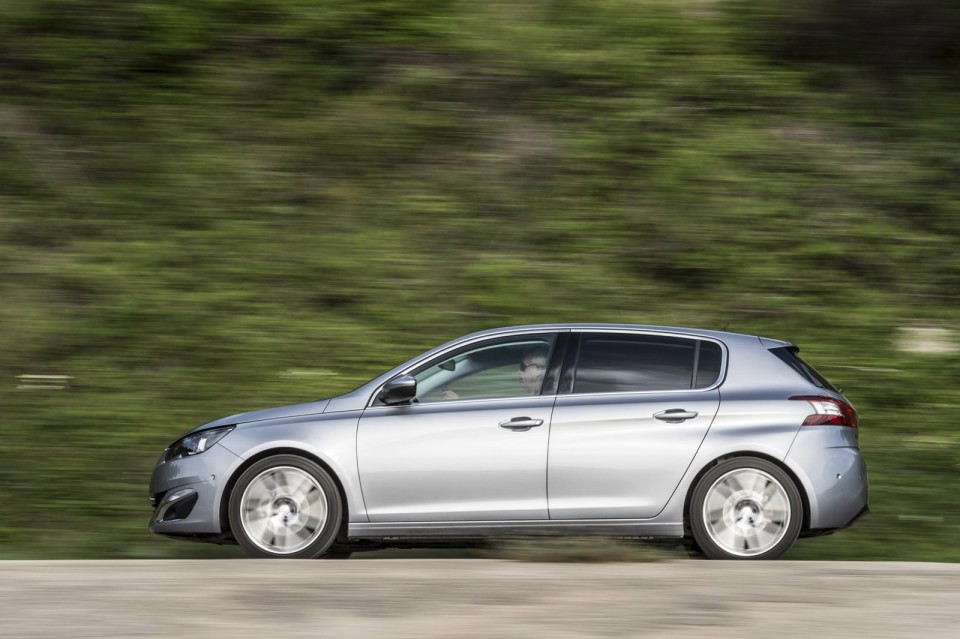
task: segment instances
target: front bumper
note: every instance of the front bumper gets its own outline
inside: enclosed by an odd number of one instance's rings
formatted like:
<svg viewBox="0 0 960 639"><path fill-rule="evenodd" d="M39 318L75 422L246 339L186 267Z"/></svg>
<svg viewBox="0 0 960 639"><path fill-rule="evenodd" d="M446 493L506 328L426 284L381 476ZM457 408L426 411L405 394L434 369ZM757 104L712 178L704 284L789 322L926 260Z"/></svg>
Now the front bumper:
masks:
<svg viewBox="0 0 960 639"><path fill-rule="evenodd" d="M218 443L201 454L165 462L161 460L154 469L150 485L150 496L154 509L150 524L150 530L158 534L179 535L221 533L220 506L226 482L243 460Z"/></svg>

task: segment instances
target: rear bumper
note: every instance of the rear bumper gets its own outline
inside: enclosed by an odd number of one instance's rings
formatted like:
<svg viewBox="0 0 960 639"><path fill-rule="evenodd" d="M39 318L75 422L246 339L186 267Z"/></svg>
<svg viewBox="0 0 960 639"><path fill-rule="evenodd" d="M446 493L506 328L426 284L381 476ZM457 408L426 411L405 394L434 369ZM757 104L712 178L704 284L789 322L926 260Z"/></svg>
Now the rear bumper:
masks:
<svg viewBox="0 0 960 639"><path fill-rule="evenodd" d="M851 428L836 426L812 426L801 428L784 461L799 478L808 500L810 515L808 524L805 528L806 534L821 534L851 525L854 521L869 511L868 502L869 489L866 465L857 446L855 432Z"/></svg>
<svg viewBox="0 0 960 639"><path fill-rule="evenodd" d="M820 528L816 529L812 528L801 532L800 537L813 537L829 535L840 530L851 526L858 520L870 512L869 506L865 505L861 511L849 522L840 528Z"/></svg>

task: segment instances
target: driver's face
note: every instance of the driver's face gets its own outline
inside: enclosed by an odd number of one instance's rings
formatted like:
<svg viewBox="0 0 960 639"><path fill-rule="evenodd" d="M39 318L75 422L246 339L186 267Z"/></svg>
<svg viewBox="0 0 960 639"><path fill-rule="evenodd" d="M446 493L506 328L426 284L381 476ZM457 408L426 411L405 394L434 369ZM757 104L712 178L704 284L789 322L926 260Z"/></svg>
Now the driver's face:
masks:
<svg viewBox="0 0 960 639"><path fill-rule="evenodd" d="M545 362L543 356L533 355L525 355L521 361L519 373L521 384L526 391L530 394L534 394L539 392L545 368Z"/></svg>

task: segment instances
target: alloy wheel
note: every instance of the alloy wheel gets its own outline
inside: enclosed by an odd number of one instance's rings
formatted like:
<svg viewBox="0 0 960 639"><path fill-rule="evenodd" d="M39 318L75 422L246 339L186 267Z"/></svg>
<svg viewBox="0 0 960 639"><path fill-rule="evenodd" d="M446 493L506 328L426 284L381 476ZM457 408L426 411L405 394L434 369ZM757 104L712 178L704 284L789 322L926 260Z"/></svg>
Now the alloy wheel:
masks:
<svg viewBox="0 0 960 639"><path fill-rule="evenodd" d="M707 489L702 508L702 520L709 538L725 552L738 557L752 557L766 553L775 547L786 535L790 526L792 511L789 497L783 485L769 473L755 468L738 468L723 474Z"/></svg>
<svg viewBox="0 0 960 639"><path fill-rule="evenodd" d="M282 555L294 554L310 546L321 534L328 519L329 507L326 494L317 479L305 470L291 466L277 466L265 470L251 480L243 492L241 499L240 521L247 536L254 545L271 554Z"/></svg>

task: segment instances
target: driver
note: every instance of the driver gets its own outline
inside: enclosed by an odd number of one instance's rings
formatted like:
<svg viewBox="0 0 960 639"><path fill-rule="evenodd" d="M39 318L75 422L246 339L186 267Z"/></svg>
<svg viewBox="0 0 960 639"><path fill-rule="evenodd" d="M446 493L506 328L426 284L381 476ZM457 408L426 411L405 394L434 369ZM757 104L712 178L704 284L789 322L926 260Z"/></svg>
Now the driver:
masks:
<svg viewBox="0 0 960 639"><path fill-rule="evenodd" d="M540 393L543 378L546 369L548 350L546 346L536 346L525 351L521 359L519 367L519 373L521 386L526 390L527 394L533 395Z"/></svg>

